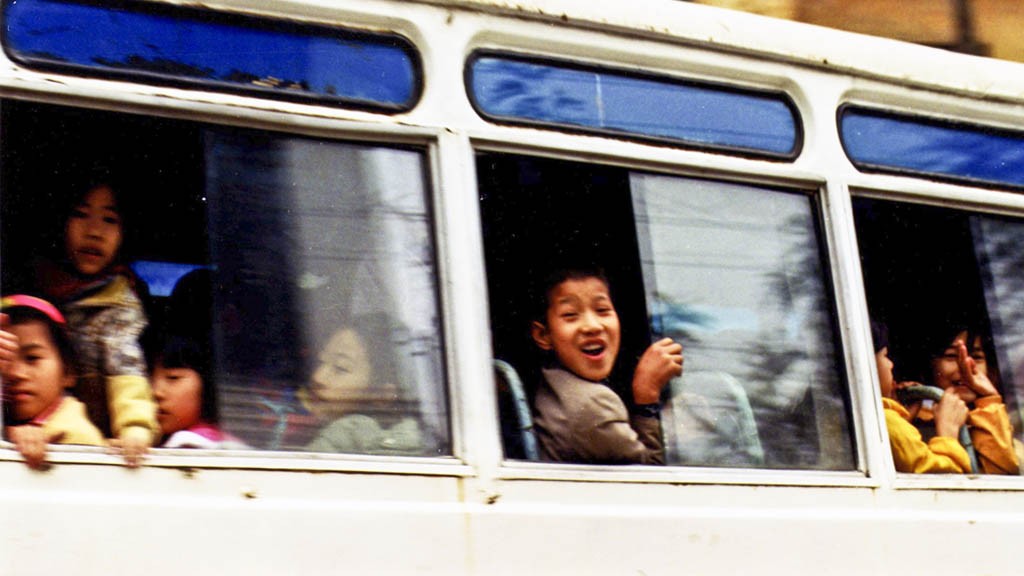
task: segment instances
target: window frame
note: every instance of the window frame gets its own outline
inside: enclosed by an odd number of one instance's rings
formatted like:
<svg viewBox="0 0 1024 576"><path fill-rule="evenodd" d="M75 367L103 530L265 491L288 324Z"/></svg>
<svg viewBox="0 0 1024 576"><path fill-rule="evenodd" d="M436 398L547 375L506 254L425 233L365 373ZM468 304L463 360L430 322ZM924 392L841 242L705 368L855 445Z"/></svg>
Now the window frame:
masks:
<svg viewBox="0 0 1024 576"><path fill-rule="evenodd" d="M131 104L129 94L120 94L103 106L86 106L84 100L72 98L57 101L29 96L3 96L0 105L12 101L34 104L52 104L88 113L94 110L126 116L147 116L159 120L182 121L200 126L244 130L310 140L324 140L364 146L414 150L421 154L425 190L424 205L427 212L429 233L433 242L435 294L443 378L448 440L448 454L437 456L400 456L294 451L273 451L256 448L241 450L181 449L152 447L144 462L145 466L176 468L386 473L391 474L458 477L475 477L480 473L472 465L459 432L465 425L466 416L458 400L462 386L455 358L460 320L452 317L452 301L448 254L452 251L443 219L448 208L441 190L439 169L441 153L439 143L445 136L445 131L427 127L379 125L342 119L317 118L313 121L297 123L295 115L285 112L255 110L251 117L240 117L232 107L218 104L201 105L209 111L198 117L193 113L194 104L183 102L161 108L158 115L148 107ZM47 451L47 461L54 464L86 464L124 466L123 459L100 447L57 444ZM0 437L0 462L23 463L12 443Z"/></svg>
<svg viewBox="0 0 1024 576"><path fill-rule="evenodd" d="M850 298L846 293L849 280L839 264L835 205L843 193L820 175L786 166L776 169L779 164L758 162L753 169L746 158L722 158L720 165L701 162L709 156L682 151L666 151L666 160L655 159L648 148L638 143L612 144L589 152L583 157L571 146L584 136L555 133L537 137L510 135L507 139L502 132L472 135L472 152L509 154L586 163L676 177L707 179L765 187L807 196L816 207L814 225L817 229L825 293L829 300L831 320L836 350L837 376L845 387L854 469L846 471L799 469L734 468L675 465L660 466L571 464L505 459L498 446L499 465L495 474L497 479L510 481L543 480L571 482L746 485L777 486L881 487L884 475L875 466L876 451L867 431L880 415L864 418L863 411L875 409L872 397L863 390L857 364L860 359L851 346L848 310ZM500 435L499 424L495 422L496 433ZM497 406L497 398L492 394L492 402Z"/></svg>

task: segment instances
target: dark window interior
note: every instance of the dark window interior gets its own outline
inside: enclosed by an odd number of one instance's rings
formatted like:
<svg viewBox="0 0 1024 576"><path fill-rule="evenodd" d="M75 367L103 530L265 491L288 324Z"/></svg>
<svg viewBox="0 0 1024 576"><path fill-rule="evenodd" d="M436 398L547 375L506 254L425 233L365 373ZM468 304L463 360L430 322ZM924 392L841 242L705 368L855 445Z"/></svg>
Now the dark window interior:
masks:
<svg viewBox="0 0 1024 576"><path fill-rule="evenodd" d="M967 213L936 207L858 198L854 200L855 218L869 310L873 317L887 324L890 332L890 351L896 359L896 378L920 380L923 376L909 363L899 363L898 358L915 354L918 344L948 311L964 318L978 318L987 325L989 321L985 303L983 281L975 251L971 223Z"/></svg>
<svg viewBox="0 0 1024 576"><path fill-rule="evenodd" d="M70 201L66 194L98 171L115 173L127 192L124 201L132 203L125 211L124 261L141 260L205 266L209 261L203 177L203 149L198 125L153 118L14 101L3 101L1 121L3 128L3 201L0 206L5 241L0 245L3 293L10 293L27 284L33 259L61 253L61 211ZM162 296L155 296L148 312L154 324L160 322Z"/></svg>

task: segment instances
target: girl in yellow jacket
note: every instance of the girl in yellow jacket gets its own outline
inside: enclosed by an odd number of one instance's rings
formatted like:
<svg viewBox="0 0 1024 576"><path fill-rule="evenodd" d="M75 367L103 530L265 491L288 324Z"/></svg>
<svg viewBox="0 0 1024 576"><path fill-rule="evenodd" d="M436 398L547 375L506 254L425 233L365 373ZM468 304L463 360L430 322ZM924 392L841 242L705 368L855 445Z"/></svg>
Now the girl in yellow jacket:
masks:
<svg viewBox="0 0 1024 576"><path fill-rule="evenodd" d="M77 353L81 369L75 394L86 404L90 418L111 441L111 446L122 452L129 466L136 466L159 433L155 405L146 375L146 363L138 338L148 323L141 302L135 290L134 275L119 263L124 235L122 199L108 179L101 178L90 183L72 204L65 220L62 257L39 267L36 280L38 289L63 312Z"/></svg>
<svg viewBox="0 0 1024 576"><path fill-rule="evenodd" d="M963 400L952 392L946 392L934 408L936 435L925 443L920 432L911 422L911 416L907 409L895 399L895 381L893 372L894 364L888 356L888 334L884 325L872 322L872 333L886 424L895 467L899 472L926 473L964 473L970 471L970 461L967 453L957 440L959 430L967 418L967 407Z"/></svg>

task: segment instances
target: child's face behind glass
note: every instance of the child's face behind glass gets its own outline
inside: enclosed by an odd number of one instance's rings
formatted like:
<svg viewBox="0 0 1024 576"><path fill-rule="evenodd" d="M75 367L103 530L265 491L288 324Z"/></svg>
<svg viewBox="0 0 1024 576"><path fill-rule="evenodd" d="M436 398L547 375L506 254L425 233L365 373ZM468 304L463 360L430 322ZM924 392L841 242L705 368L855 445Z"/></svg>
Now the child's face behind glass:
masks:
<svg viewBox="0 0 1024 576"><path fill-rule="evenodd" d="M963 384L957 358L958 357L956 343L961 342L967 343L967 331L962 331L952 341L942 354L932 359L931 363L932 371L932 384L943 389ZM967 344L968 355L974 359L977 367L977 371L983 374L988 374L987 360L982 341L980 336L976 336L973 342Z"/></svg>
<svg viewBox="0 0 1024 576"><path fill-rule="evenodd" d="M157 418L164 436L187 429L199 423L201 418L202 388L202 378L195 370L188 368L168 368L159 363L153 370L152 379L153 394L158 406Z"/></svg>
<svg viewBox="0 0 1024 576"><path fill-rule="evenodd" d="M319 359L320 363L312 376L309 389L315 399L321 402L341 405L350 402L366 399L371 383L371 364L365 344L356 331L347 328L336 331L321 352Z"/></svg>
<svg viewBox="0 0 1024 576"><path fill-rule="evenodd" d="M95 275L101 273L114 261L122 242L122 232L121 219L113 193L107 185L101 185L90 190L72 210L67 221L65 235L67 256L76 270L83 275Z"/></svg>
<svg viewBox="0 0 1024 576"><path fill-rule="evenodd" d="M49 329L42 321L33 320L11 326L6 329L18 337L19 350L8 371L3 374L3 397L10 415L19 423L28 421L39 416L63 395L65 388L73 385L74 377L65 373L63 361L58 350L52 340Z"/></svg>
<svg viewBox="0 0 1024 576"><path fill-rule="evenodd" d="M600 278L589 277L580 279L569 279L557 285L549 292L546 326L535 321L532 334L537 345L544 350L553 350L562 366L582 378L592 381L600 381L608 377L612 370L620 347L620 324L606 284Z"/></svg>

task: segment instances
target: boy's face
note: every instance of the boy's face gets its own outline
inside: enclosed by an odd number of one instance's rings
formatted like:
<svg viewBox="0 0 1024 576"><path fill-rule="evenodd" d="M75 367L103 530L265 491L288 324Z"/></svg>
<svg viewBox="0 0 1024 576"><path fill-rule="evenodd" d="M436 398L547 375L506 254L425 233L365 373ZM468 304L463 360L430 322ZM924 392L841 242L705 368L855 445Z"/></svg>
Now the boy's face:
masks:
<svg viewBox="0 0 1024 576"><path fill-rule="evenodd" d="M894 380L893 370L895 365L888 356L888 348L886 347L875 353L882 397L893 398Z"/></svg>
<svg viewBox="0 0 1024 576"><path fill-rule="evenodd" d="M957 335L947 348L940 356L933 358L931 362L932 372L932 384L944 389L961 384L961 379L956 342L967 342L967 332L963 331ZM976 336L972 343L967 345L968 355L974 359L978 371L984 374L988 373L985 353L980 336Z"/></svg>
<svg viewBox="0 0 1024 576"><path fill-rule="evenodd" d="M3 374L3 397L10 415L19 423L26 422L40 415L63 395L64 389L72 385L74 380L73 376L65 373L63 361L58 350L52 341L49 329L42 321L33 320L12 326L8 326L7 330L17 336L19 344L18 352L7 372Z"/></svg>
<svg viewBox="0 0 1024 576"><path fill-rule="evenodd" d="M537 322L533 323L532 335L537 345L543 350L553 350L562 366L578 376L591 381L600 381L608 377L612 370L620 347L620 324L606 284L597 277L565 280L549 292L546 325Z"/></svg>
<svg viewBox="0 0 1024 576"><path fill-rule="evenodd" d="M106 269L113 261L120 247L122 239L121 219L111 189L105 186L100 186L89 191L73 209L67 221L65 236L67 254L72 264L79 273L86 275L95 275Z"/></svg>
<svg viewBox="0 0 1024 576"><path fill-rule="evenodd" d="M158 409L157 418L164 436L187 429L199 423L201 416L202 394L202 378L195 370L188 368L167 368L159 364L153 369L152 386Z"/></svg>

